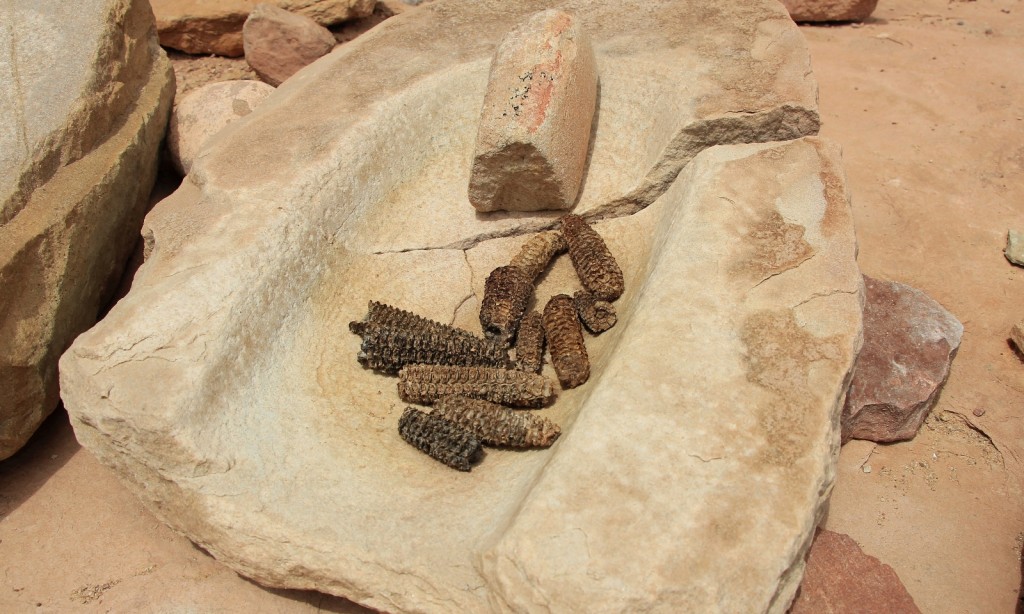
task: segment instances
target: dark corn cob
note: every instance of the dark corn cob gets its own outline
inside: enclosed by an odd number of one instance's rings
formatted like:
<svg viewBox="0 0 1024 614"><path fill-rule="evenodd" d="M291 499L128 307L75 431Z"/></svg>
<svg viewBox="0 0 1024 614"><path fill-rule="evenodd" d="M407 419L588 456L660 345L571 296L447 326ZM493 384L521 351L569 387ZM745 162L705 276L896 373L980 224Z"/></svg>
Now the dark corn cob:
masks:
<svg viewBox="0 0 1024 614"><path fill-rule="evenodd" d="M429 405L441 397L452 395L458 395L480 398L505 405L525 407L539 407L555 396L552 381L540 375L515 370L495 368L433 365L408 365L399 372L398 390L401 398L407 402Z"/></svg>
<svg viewBox="0 0 1024 614"><path fill-rule="evenodd" d="M532 311L523 318L518 334L515 347L516 367L521 370L535 373L539 373L543 367L544 347L545 337L543 325L543 319L540 313L536 311Z"/></svg>
<svg viewBox="0 0 1024 614"><path fill-rule="evenodd" d="M514 410L483 400L459 396L446 396L438 401L431 415L437 415L470 431L485 444L492 445L516 447L548 447L561 435L559 426L547 419L530 412Z"/></svg>
<svg viewBox="0 0 1024 614"><path fill-rule="evenodd" d="M350 322L350 330L354 333L362 335L370 327L420 331L448 331L465 336L478 338L470 332L422 317L405 310L375 301L370 301L367 314L362 321Z"/></svg>
<svg viewBox="0 0 1024 614"><path fill-rule="evenodd" d="M610 302L599 300L591 293L585 290L575 292L573 299L574 305L579 318L590 332L598 334L611 328L617 323L617 317L614 307Z"/></svg>
<svg viewBox="0 0 1024 614"><path fill-rule="evenodd" d="M479 438L466 429L437 415L425 413L413 407L407 407L400 419L398 428L400 436L407 442L436 460L461 471L470 471L472 463L478 458L481 452L481 442Z"/></svg>
<svg viewBox="0 0 1024 614"><path fill-rule="evenodd" d="M590 373L590 365L579 320L571 297L561 293L551 298L545 307L543 316L545 333L553 365L563 389L575 388L588 380Z"/></svg>
<svg viewBox="0 0 1024 614"><path fill-rule="evenodd" d="M615 301L624 292L624 278L622 272L603 239L584 219L576 215L565 215L561 220L562 233L567 243L570 257L584 287L589 290L600 300Z"/></svg>
<svg viewBox="0 0 1024 614"><path fill-rule="evenodd" d="M480 310L480 322L485 335L490 338L506 343L514 337L533 290L532 279L521 268L512 266L502 266L493 270L486 280L483 299Z"/></svg>
<svg viewBox="0 0 1024 614"><path fill-rule="evenodd" d="M358 360L361 364L372 369L395 373L407 364L437 364L478 365L510 368L511 364L506 348L499 343L481 338L451 326L425 319L410 313L377 303L371 303L370 311L364 321L350 323L350 329L363 336Z"/></svg>
<svg viewBox="0 0 1024 614"><path fill-rule="evenodd" d="M542 273L554 256L567 251L568 246L563 236L558 231L546 231L535 235L524 244L510 262L510 266L516 266L523 269L529 279L534 280Z"/></svg>
<svg viewBox="0 0 1024 614"><path fill-rule="evenodd" d="M450 331L411 331L371 327L364 332L358 360L366 367L396 374L404 365L417 364L475 365L510 368L511 362L504 346L486 339L464 336Z"/></svg>

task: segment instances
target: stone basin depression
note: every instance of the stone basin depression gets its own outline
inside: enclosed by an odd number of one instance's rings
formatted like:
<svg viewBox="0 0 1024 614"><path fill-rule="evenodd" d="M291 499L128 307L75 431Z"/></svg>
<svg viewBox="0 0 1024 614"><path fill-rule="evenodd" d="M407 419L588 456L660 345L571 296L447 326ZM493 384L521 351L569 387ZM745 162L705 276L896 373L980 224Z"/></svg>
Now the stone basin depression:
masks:
<svg viewBox="0 0 1024 614"><path fill-rule="evenodd" d="M181 188L151 211L144 228L147 258L129 293L100 324L80 337L61 360L61 391L79 440L120 476L157 516L238 572L268 586L317 589L389 612L555 611L784 612L797 589L806 553L830 493L839 441L838 414L861 338L862 280L838 147L817 137L816 88L801 35L777 2L720 3L685 0L563 2L439 1L396 17L295 75L250 115L227 128L200 154ZM563 435L549 450L491 450L471 473L456 472L422 454L399 438L397 380L362 368L356 361L360 338L347 330L375 299L478 332L477 315L485 278L537 230L554 226L560 213L477 214L467 200L467 183L490 57L500 37L529 13L553 6L576 14L594 43L601 83L588 169L575 211L593 220L623 268L626 284L615 329L586 339L593 366L591 380L540 412L561 424ZM539 282L535 303L580 287L566 255Z"/></svg>

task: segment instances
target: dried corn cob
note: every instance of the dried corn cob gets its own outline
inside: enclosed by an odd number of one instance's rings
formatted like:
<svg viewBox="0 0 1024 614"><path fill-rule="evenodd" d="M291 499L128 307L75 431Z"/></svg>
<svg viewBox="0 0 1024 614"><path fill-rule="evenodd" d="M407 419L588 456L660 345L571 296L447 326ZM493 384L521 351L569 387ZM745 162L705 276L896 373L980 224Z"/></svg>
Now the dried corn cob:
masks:
<svg viewBox="0 0 1024 614"><path fill-rule="evenodd" d="M362 321L351 322L349 326L352 332L361 335L370 328L384 328L421 331L450 331L456 334L477 338L473 333L419 316L408 311L375 301L370 301L367 314Z"/></svg>
<svg viewBox="0 0 1024 614"><path fill-rule="evenodd" d="M507 351L501 344L475 336L467 331L419 317L411 313L378 303L371 303L367 318L360 322L350 322L350 329L362 335L362 343L358 359L361 364L372 369L395 373L407 364L435 364L478 365L500 367L511 367Z"/></svg>
<svg viewBox="0 0 1024 614"><path fill-rule="evenodd" d="M567 251L568 246L561 233L554 231L547 231L536 234L523 245L511 261L509 265L520 267L531 281L535 280L544 270L554 256Z"/></svg>
<svg viewBox="0 0 1024 614"><path fill-rule="evenodd" d="M613 301L618 298L624 290L624 280L622 272L603 239L583 218L571 214L564 216L561 220L562 233L567 243L570 257L584 287L592 292L599 300Z"/></svg>
<svg viewBox="0 0 1024 614"><path fill-rule="evenodd" d="M481 455L481 442L479 438L466 429L437 415L428 414L412 407L407 407L400 419L398 428L400 436L407 442L436 460L461 471L470 471L472 463Z"/></svg>
<svg viewBox="0 0 1024 614"><path fill-rule="evenodd" d="M460 396L446 396L438 401L431 415L437 415L470 431L485 444L518 447L549 447L560 434L559 426L547 419L529 412L513 410L487 401Z"/></svg>
<svg viewBox="0 0 1024 614"><path fill-rule="evenodd" d="M543 367L544 345L545 338L541 313L533 310L523 318L518 334L515 347L516 367L521 370L535 373L539 373Z"/></svg>
<svg viewBox="0 0 1024 614"><path fill-rule="evenodd" d="M598 334L611 328L617 323L617 317L614 307L610 302L599 300L591 293L585 290L575 292L573 299L574 305L579 318L590 332Z"/></svg>
<svg viewBox="0 0 1024 614"><path fill-rule="evenodd" d="M507 351L501 344L481 338L464 336L454 332L444 331L413 331L370 328L364 334L358 359L361 364L370 368L396 374L405 365L416 364L478 365L482 366L511 367Z"/></svg>
<svg viewBox="0 0 1024 614"><path fill-rule="evenodd" d="M493 270L486 280L483 299L480 310L480 321L486 337L506 343L514 337L533 290L532 280L520 267L502 266Z"/></svg>
<svg viewBox="0 0 1024 614"><path fill-rule="evenodd" d="M458 395L480 398L505 405L527 407L539 407L555 396L552 381L540 375L514 370L497 368L432 365L408 365L399 372L398 390L401 398L407 402L429 405L443 396Z"/></svg>
<svg viewBox="0 0 1024 614"><path fill-rule="evenodd" d="M586 382L590 374L590 366L581 328L572 299L564 293L551 298L545 307L543 317L548 346L556 373L563 389L574 388Z"/></svg>

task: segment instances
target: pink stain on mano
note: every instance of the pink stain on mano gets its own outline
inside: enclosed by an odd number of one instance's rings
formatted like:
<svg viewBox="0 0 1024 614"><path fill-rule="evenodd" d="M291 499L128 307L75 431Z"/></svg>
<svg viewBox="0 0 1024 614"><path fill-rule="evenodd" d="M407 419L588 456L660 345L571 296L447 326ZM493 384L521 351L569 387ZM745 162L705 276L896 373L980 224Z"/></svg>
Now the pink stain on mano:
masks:
<svg viewBox="0 0 1024 614"><path fill-rule="evenodd" d="M525 110L524 117L527 122L527 128L530 133L536 132L546 119L547 112L554 94L556 80L560 80L562 63L562 52L556 50L554 60L534 65L530 99ZM572 16L561 12L548 24L549 35L545 40L545 46L548 51L553 48L552 42L557 40L572 24Z"/></svg>

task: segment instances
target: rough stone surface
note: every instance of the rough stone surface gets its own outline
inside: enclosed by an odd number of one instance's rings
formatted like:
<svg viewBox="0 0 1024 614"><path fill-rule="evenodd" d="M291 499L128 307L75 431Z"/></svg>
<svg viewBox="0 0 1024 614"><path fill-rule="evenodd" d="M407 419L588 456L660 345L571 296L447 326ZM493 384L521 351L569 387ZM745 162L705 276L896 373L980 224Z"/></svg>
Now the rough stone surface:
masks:
<svg viewBox="0 0 1024 614"><path fill-rule="evenodd" d="M193 90L175 102L170 121L167 138L167 145L173 164L183 175L189 172L193 161L208 139L232 122L251 113L262 101L274 91L273 86L255 80L235 80L209 84Z"/></svg>
<svg viewBox="0 0 1024 614"><path fill-rule="evenodd" d="M812 614L858 612L870 612L900 614L921 614L919 609L892 567L863 552L858 544L849 536L822 529L817 535L809 553L803 581L789 614Z"/></svg>
<svg viewBox="0 0 1024 614"><path fill-rule="evenodd" d="M58 0L6 2L0 8L0 63L0 139L0 460L17 451L58 403L57 360L78 333L91 325L112 295L125 264L135 245L156 168L157 153L166 125L174 84L170 65L156 41L152 14L146 1L112 0L69 3ZM54 34L74 30L75 37Z"/></svg>
<svg viewBox="0 0 1024 614"><path fill-rule="evenodd" d="M900 441L913 438L935 402L947 378L963 333L963 327L956 317L921 291L899 283L878 280L865 276L866 300L864 311L864 347L859 357L843 412L842 424L843 442L853 438L884 442Z"/></svg>
<svg viewBox="0 0 1024 614"><path fill-rule="evenodd" d="M1010 332L1010 339L1016 347L1018 351L1024 354L1024 320L1014 325Z"/></svg>
<svg viewBox="0 0 1024 614"><path fill-rule="evenodd" d="M597 75L593 50L588 36L574 17L566 12L552 9L534 14L506 35L499 45L492 62L480 119L469 187L469 201L479 211L529 211L570 209L574 203L584 174L597 95Z"/></svg>
<svg viewBox="0 0 1024 614"><path fill-rule="evenodd" d="M156 17L161 45L193 54L212 54L234 57L243 55L243 24L259 0L151 0ZM321 25L328 26L348 20L369 16L372 12L375 4L375 0L268 0L273 4L287 11L309 17Z"/></svg>
<svg viewBox="0 0 1024 614"><path fill-rule="evenodd" d="M263 3L255 6L243 25L243 43L246 61L264 81L276 86L307 65L331 51L336 41L331 32L308 17L286 11L274 5Z"/></svg>
<svg viewBox="0 0 1024 614"><path fill-rule="evenodd" d="M793 20L799 22L857 21L866 20L876 8L878 0L781 0L783 5L787 8Z"/></svg>
<svg viewBox="0 0 1024 614"><path fill-rule="evenodd" d="M1019 266L1024 266L1024 233L1022 233L1011 230L1007 232L1007 243L1004 254L1008 261Z"/></svg>
<svg viewBox="0 0 1024 614"><path fill-rule="evenodd" d="M860 341L862 284L838 148L818 139L713 147L739 139L776 140L816 125L813 83L799 32L776 2L715 4L674 0L558 3L578 17L593 39L602 78L601 107L581 210L611 217L595 224L626 276L617 327L588 341L591 381L537 412L563 428L553 447L524 453L496 448L469 475L452 472L402 442L395 428L403 407L393 380L358 365L359 338L346 330L373 298L479 333L478 310L487 273L510 259L536 229L557 224L557 215L476 215L465 196L479 110L493 48L511 27L549 2L441 1L403 13L289 80L252 115L221 133L176 193L153 210L146 221L147 257L130 294L63 356L64 398L80 441L121 476L156 514L229 566L267 586L317 588L385 611L616 611L627 610L783 612L790 602L833 479L840 403ZM570 261L561 255L540 278L535 301L580 289Z"/></svg>

